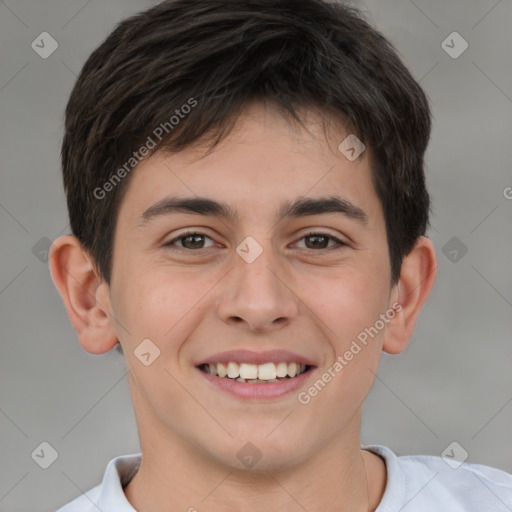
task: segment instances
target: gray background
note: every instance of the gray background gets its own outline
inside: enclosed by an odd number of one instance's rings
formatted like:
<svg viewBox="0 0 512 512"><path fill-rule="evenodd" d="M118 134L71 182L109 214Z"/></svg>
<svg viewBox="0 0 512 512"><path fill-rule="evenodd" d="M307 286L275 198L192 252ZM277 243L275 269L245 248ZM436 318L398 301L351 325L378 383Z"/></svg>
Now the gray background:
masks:
<svg viewBox="0 0 512 512"><path fill-rule="evenodd" d="M439 454L455 440L469 453L468 461L486 464L512 472L512 374L511 370L512 256L512 171L512 1L496 0L373 0L362 3L371 21L397 46L405 61L429 95L434 115L434 129L427 156L427 173L433 204L431 236L438 255L438 279L406 352L399 356L384 355L378 377L366 404L362 441L367 444L385 444L400 454ZM90 53L123 17L156 3L139 0L38 0L8 0L0 3L1 74L0 81L2 159L0 209L2 232L2 261L0 281L2 328L0 383L0 511L51 511L100 482L107 462L115 456L139 451L136 427L130 401L124 360L116 350L97 357L82 350L51 278L44 256L49 243L69 229L61 181L59 156L64 108L77 73ZM30 46L43 31L49 32L60 46L48 59L42 59ZM446 53L441 43L455 30L470 44L467 50L455 60ZM56 461L44 471L30 455L45 440L59 453ZM447 42L457 50L460 42Z"/></svg>

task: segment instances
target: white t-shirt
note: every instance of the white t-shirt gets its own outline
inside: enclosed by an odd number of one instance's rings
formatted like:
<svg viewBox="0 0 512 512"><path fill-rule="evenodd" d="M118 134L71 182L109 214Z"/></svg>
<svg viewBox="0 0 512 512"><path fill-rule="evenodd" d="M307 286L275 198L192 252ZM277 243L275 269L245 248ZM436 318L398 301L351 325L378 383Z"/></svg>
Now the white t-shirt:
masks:
<svg viewBox="0 0 512 512"><path fill-rule="evenodd" d="M455 468L442 458L437 456L396 456L388 447L375 445L361 447L379 455L385 460L387 471L387 483L385 492L376 512L512 512L512 475L494 468L477 464L464 463ZM115 458L108 463L102 483L83 494L57 511L62 512L136 512L125 497L123 489L137 472L141 459L140 453Z"/></svg>

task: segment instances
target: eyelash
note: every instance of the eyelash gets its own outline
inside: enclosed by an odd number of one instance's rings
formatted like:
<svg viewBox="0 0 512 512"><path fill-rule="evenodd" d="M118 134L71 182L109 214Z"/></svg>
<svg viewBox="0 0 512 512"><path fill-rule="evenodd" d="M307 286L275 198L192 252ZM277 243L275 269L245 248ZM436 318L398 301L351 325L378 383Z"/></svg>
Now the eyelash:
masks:
<svg viewBox="0 0 512 512"><path fill-rule="evenodd" d="M322 236L334 241L338 246L320 249L303 249L311 254L312 253L317 254L324 251L338 251L348 246L348 244L329 234L320 232L313 231L303 235L299 240L314 236ZM180 252L184 250L190 253L202 251L209 248L193 249L189 249L182 247L173 247L174 243L189 236L195 235L213 239L207 235L203 233L195 231L187 231L163 245L171 250Z"/></svg>

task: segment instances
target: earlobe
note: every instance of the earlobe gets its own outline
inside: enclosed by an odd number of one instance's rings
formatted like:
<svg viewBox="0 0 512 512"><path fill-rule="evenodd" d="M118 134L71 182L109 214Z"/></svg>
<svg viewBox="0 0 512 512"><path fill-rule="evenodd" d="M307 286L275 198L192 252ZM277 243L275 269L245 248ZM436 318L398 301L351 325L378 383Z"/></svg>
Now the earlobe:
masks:
<svg viewBox="0 0 512 512"><path fill-rule="evenodd" d="M395 288L392 295L395 301L400 304L400 308L392 322L388 324L383 345L383 350L388 353L393 354L401 353L406 348L414 330L418 316L431 291L435 281L437 270L437 264L434 247L429 238L420 237L413 249L403 260L399 284Z"/></svg>
<svg viewBox="0 0 512 512"><path fill-rule="evenodd" d="M71 322L77 333L81 344L89 353L100 354L109 351L117 344L118 340L116 335L109 296L109 291L107 283L99 277L90 257L75 236L66 235L58 238L52 245L49 257L50 270L53 281L63 300Z"/></svg>

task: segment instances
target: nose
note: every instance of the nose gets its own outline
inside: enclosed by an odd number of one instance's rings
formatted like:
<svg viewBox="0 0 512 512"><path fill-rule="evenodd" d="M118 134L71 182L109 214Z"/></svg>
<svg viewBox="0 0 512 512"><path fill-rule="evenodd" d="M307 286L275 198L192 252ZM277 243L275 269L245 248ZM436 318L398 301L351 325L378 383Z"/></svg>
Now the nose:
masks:
<svg viewBox="0 0 512 512"><path fill-rule="evenodd" d="M219 295L218 314L225 323L245 328L251 331L260 332L277 330L288 324L298 314L298 299L292 291L292 279L285 266L271 246L267 245L254 261L246 260L237 254L234 256L233 269L227 274Z"/></svg>

